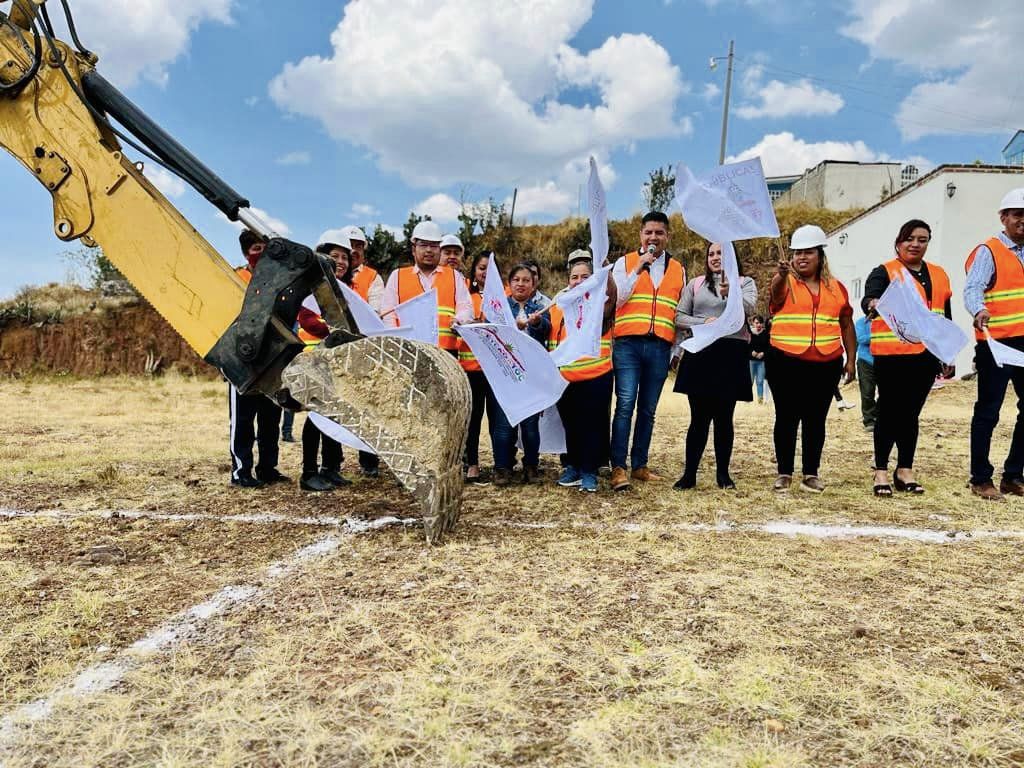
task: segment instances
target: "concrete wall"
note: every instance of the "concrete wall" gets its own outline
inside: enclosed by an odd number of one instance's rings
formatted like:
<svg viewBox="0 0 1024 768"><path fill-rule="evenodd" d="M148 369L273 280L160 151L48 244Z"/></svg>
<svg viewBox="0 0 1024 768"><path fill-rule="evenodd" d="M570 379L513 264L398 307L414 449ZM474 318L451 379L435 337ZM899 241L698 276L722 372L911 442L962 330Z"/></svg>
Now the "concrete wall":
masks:
<svg viewBox="0 0 1024 768"><path fill-rule="evenodd" d="M883 188L895 192L901 188L900 172L902 167L898 164L854 164L825 162L807 171L778 201L779 205L806 203L812 206L834 210L847 210L853 208L867 208L881 201Z"/></svg>
<svg viewBox="0 0 1024 768"><path fill-rule="evenodd" d="M945 268L950 277L953 294L952 307L953 319L970 334L972 342L960 355L957 361L958 373L969 372L973 356L973 335L970 318L963 306L964 261L974 247L1001 230L997 209L1002 196L1010 189L1024 185L1024 170L1008 168L1004 171L975 172L960 170L944 171L831 234L826 250L832 273L845 284L855 305L855 318L860 316L859 304L863 293L863 283L872 268L894 257L894 240L901 225L909 219L924 219L932 228L932 240L925 259ZM951 182L957 187L953 198L948 197L946 187Z"/></svg>

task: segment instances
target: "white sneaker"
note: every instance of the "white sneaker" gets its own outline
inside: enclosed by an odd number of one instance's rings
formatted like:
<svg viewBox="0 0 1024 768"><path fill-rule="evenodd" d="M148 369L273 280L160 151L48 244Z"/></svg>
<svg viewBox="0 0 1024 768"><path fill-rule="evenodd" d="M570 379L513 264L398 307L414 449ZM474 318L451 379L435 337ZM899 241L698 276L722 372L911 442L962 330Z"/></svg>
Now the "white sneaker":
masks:
<svg viewBox="0 0 1024 768"><path fill-rule="evenodd" d="M846 410L851 409L856 407L856 404L845 400L841 400L837 406L839 410Z"/></svg>

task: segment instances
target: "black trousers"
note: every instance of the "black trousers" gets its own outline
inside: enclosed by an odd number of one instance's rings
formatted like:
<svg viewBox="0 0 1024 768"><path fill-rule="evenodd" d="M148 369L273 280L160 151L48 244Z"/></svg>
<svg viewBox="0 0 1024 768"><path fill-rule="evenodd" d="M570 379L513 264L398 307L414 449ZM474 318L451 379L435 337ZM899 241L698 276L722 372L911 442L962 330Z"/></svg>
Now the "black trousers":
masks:
<svg viewBox="0 0 1024 768"><path fill-rule="evenodd" d="M569 383L557 405L566 435L566 463L581 472L595 475L600 467L607 464L610 444L610 407L613 388L613 373L610 371L600 376L584 381Z"/></svg>
<svg viewBox="0 0 1024 768"><path fill-rule="evenodd" d="M780 475L792 475L794 471L796 444L798 429L801 436L802 470L805 476L817 476L825 438L826 419L843 366L841 358L826 362L813 362L786 355L772 347L766 358L766 376L774 398L776 413L774 429L774 441L777 463L777 470Z"/></svg>
<svg viewBox="0 0 1024 768"><path fill-rule="evenodd" d="M315 474L319 469L318 453L322 443L322 465L324 470L340 471L343 458L343 453L341 444L321 432L307 415L302 432L302 443L303 475Z"/></svg>
<svg viewBox="0 0 1024 768"><path fill-rule="evenodd" d="M252 476L254 467L254 444L258 444L259 462L255 468L256 476L266 475L276 469L279 456L279 431L282 409L267 397L261 394L241 395L233 385L229 384L229 408L230 440L229 444L232 466L231 478L236 480L243 476Z"/></svg>
<svg viewBox="0 0 1024 768"><path fill-rule="evenodd" d="M489 384L482 371L466 371L472 394L472 401L468 432L463 462L467 466L474 466L479 464L479 442L483 416L489 400L493 399L493 394Z"/></svg>
<svg viewBox="0 0 1024 768"><path fill-rule="evenodd" d="M720 484L730 480L729 466L733 449L734 437L733 417L737 400L719 398L714 396L689 394L688 398L691 416L685 442L685 460L683 476L694 481L708 440L712 423L714 427L714 447L716 467L716 479Z"/></svg>
<svg viewBox="0 0 1024 768"><path fill-rule="evenodd" d="M1003 467L1003 478L1009 480L1024 480L1024 368L1012 366L998 367L993 359L986 341L976 344L976 359L978 394L972 418L970 443L971 451L971 484L977 484L992 481L994 469L989 459L992 434L999 420L999 413L1005 397L1007 385L1012 382L1018 401L1018 413L1012 436L1010 450ZM1016 349L1024 351L1024 338L1000 339Z"/></svg>
<svg viewBox="0 0 1024 768"><path fill-rule="evenodd" d="M897 468L913 468L918 439L920 414L937 375L941 370L941 364L929 351L918 354L904 355L874 355L874 372L878 389L877 414L874 430L874 468L880 470L887 469L893 446L897 448Z"/></svg>
<svg viewBox="0 0 1024 768"><path fill-rule="evenodd" d="M862 359L857 359L857 375L860 394L862 419L865 426L873 427L877 418L877 406L876 395L877 383L873 364Z"/></svg>

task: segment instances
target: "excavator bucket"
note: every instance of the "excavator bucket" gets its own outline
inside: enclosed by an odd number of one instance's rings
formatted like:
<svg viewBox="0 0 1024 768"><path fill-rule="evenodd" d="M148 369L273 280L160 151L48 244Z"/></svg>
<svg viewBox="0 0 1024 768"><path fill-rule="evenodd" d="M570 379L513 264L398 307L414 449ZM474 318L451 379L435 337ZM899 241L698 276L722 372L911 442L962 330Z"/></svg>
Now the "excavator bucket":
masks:
<svg viewBox="0 0 1024 768"><path fill-rule="evenodd" d="M428 542L437 544L456 525L460 512L463 481L462 460L468 427L471 393L466 376L452 355L430 344L396 337L368 337L330 348L321 345L299 355L283 369L282 384L303 407L340 424L373 449L420 505Z"/></svg>

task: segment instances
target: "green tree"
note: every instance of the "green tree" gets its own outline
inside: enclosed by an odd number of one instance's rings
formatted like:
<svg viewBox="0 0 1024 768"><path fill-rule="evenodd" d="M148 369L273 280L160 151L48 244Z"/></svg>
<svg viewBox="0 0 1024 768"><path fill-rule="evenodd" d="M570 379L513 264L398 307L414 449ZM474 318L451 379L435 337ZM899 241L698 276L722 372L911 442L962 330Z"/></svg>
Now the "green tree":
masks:
<svg viewBox="0 0 1024 768"><path fill-rule="evenodd" d="M650 172L648 180L643 185L642 195L648 210L668 212L670 206L675 196L674 188L676 180L675 171L670 165L663 168L658 168Z"/></svg>
<svg viewBox="0 0 1024 768"><path fill-rule="evenodd" d="M61 257L69 263L74 271L84 275L87 282L87 287L97 290L110 283L127 284L127 280L105 255L100 247L93 247L81 246L75 250L65 252Z"/></svg>
<svg viewBox="0 0 1024 768"><path fill-rule="evenodd" d="M407 250L403 243L399 242L392 232L378 224L373 230L368 239L366 255L366 261L386 278L389 273L398 267L406 260Z"/></svg>

